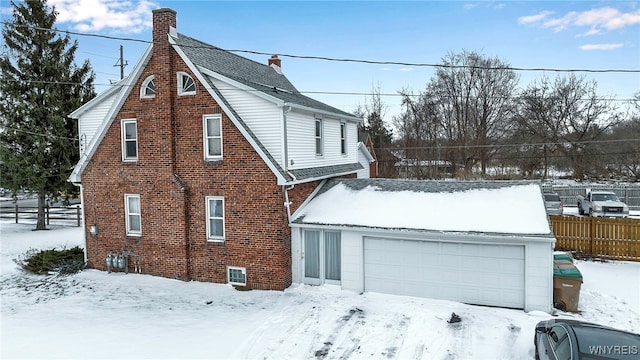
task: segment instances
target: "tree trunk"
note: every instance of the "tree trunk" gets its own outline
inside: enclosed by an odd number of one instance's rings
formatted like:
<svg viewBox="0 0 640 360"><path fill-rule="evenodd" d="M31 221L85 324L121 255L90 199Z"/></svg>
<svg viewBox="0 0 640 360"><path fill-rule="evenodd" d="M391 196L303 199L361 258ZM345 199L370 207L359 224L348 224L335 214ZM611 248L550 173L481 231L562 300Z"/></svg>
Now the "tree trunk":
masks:
<svg viewBox="0 0 640 360"><path fill-rule="evenodd" d="M38 203L37 218L37 222L35 230L47 230L46 225L45 211L46 201L46 193L42 191L41 190L38 194Z"/></svg>

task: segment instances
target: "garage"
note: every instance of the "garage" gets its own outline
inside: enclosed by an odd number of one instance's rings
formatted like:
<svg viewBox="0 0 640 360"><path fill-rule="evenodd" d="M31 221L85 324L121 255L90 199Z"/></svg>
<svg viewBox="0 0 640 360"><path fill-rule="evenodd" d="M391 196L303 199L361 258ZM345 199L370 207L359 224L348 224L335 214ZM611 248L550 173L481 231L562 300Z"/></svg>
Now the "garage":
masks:
<svg viewBox="0 0 640 360"><path fill-rule="evenodd" d="M549 312L552 308L553 253L555 240L545 208L540 183L528 181L438 181L379 179L331 179L322 184L292 216L292 282L313 285L338 285L343 289L363 293L379 293L447 300L470 304Z"/></svg>
<svg viewBox="0 0 640 360"><path fill-rule="evenodd" d="M451 300L472 304L497 306L524 309L524 279L525 275L524 246L508 245L459 243L364 237L364 283L365 291Z"/></svg>

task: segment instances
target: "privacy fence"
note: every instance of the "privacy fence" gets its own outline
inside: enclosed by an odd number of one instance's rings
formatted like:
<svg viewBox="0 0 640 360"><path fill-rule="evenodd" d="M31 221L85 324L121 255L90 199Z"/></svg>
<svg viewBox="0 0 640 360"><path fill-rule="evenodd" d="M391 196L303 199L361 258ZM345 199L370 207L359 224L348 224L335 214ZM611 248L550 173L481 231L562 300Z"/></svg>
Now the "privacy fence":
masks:
<svg viewBox="0 0 640 360"><path fill-rule="evenodd" d="M622 185L618 184L614 185L598 184L590 184L586 185L574 184L569 185L561 184L543 184L542 186L545 191L549 191L557 193L559 195L565 206L577 206L577 196L586 194L587 189L596 190L602 190L611 191L617 194L619 198L629 206L631 210L640 210L640 184L632 184Z"/></svg>
<svg viewBox="0 0 640 360"><path fill-rule="evenodd" d="M45 207L45 214L46 224L50 225L51 220L59 221L72 224L77 226L81 226L81 219L82 213L80 205L64 207ZM25 222L27 221L32 222L37 220L38 207L32 207L16 205L12 207L0 207L0 218L5 219L15 219L15 223Z"/></svg>
<svg viewBox="0 0 640 360"><path fill-rule="evenodd" d="M575 251L587 256L606 259L634 261L640 261L640 219L620 219L565 216L550 216L553 232L556 239L556 250Z"/></svg>

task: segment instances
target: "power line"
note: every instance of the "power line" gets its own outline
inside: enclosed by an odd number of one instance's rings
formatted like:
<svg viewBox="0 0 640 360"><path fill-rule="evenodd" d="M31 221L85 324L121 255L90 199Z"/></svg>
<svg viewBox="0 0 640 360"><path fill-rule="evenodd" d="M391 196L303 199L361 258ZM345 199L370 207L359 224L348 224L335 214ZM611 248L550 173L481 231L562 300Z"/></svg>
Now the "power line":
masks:
<svg viewBox="0 0 640 360"><path fill-rule="evenodd" d="M277 53L277 55L290 58L340 62L345 62L369 64L380 65L390 65L420 67L429 67L459 69L464 69L506 70L521 71L548 72L575 72L598 73L640 73L640 69L570 69L548 68L527 68L521 67L499 66L494 67L488 66L464 65L441 64L429 63L416 63L396 61L383 61L359 59L347 58L337 58L322 56L289 54L285 53ZM137 42L148 44L153 44L153 41L130 38L78 32L66 30L44 28L27 25L17 25L10 22L2 21L1 24L17 27L25 27L37 30L62 33L79 36L102 38L112 40ZM229 52L245 53L249 54L271 56L275 52L264 52L252 50L238 49L224 49L211 45L204 44L202 45L179 45L182 47L212 49L216 49Z"/></svg>
<svg viewBox="0 0 640 360"><path fill-rule="evenodd" d="M346 96L373 96L374 92L348 92L326 91L307 91L303 90L298 92L301 94L329 95ZM22 80L10 79L9 81L17 82L22 81L30 83L50 84L59 85L82 85L82 83L39 80L27 79ZM595 100L602 101L625 102L634 101L637 99L631 98L609 98L604 97L600 98L582 98L577 100L585 101ZM412 97L419 97L425 95L420 93L416 94L386 93L375 93L382 96L389 97L403 97L407 96ZM249 92L264 92L263 90L253 89L225 88L217 88L220 90L231 90ZM107 86L130 87L137 86L134 84L130 85L124 84L115 84L93 83L97 86ZM517 99L524 98L523 96L512 96L511 99ZM503 99L507 97L490 97L494 99ZM110 74L102 72L102 74L114 75L116 74Z"/></svg>
<svg viewBox="0 0 640 360"><path fill-rule="evenodd" d="M80 141L79 140L78 138L73 138L65 137L49 134L43 133L39 133L27 130L22 129L18 129L10 127L4 127L5 132L7 130L18 132L26 133L32 135L45 137L59 139L76 141Z"/></svg>
<svg viewBox="0 0 640 360"><path fill-rule="evenodd" d="M409 146L403 147L392 147L376 148L378 149L391 151L404 150L423 150L454 149L477 148L494 148L517 147L539 147L555 145L578 145L601 144L615 143L634 142L640 142L640 138L633 138L631 139L622 139L600 140L595 140L577 141L573 142L569 141L557 142L531 143L492 144L482 145L458 145L426 146L417 146L413 147Z"/></svg>

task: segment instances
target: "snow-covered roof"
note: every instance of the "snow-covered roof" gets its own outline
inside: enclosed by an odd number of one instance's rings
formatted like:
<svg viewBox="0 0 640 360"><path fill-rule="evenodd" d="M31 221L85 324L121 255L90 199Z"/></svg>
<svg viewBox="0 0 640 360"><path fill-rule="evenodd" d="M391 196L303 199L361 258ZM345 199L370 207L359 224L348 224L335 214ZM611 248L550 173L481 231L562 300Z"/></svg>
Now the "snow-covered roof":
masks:
<svg viewBox="0 0 640 360"><path fill-rule="evenodd" d="M453 232L480 232L506 234L549 235L552 233L544 205L540 182L518 181L435 181L380 179L333 179L326 182L318 192L293 215L292 224L304 224L411 230Z"/></svg>

